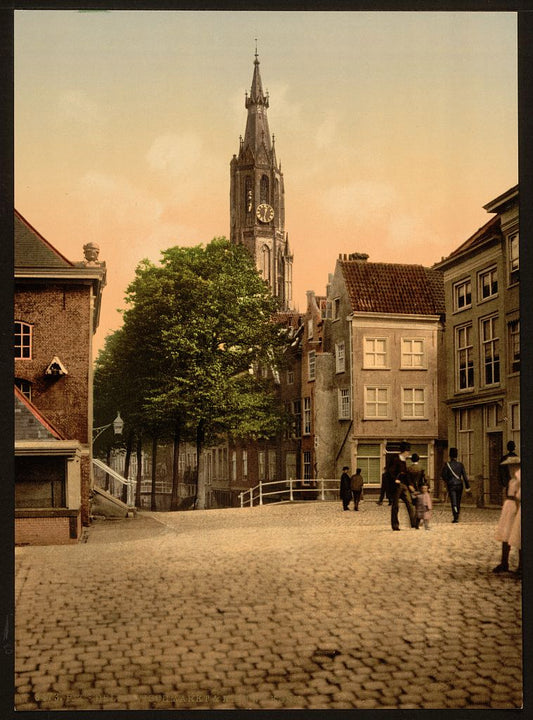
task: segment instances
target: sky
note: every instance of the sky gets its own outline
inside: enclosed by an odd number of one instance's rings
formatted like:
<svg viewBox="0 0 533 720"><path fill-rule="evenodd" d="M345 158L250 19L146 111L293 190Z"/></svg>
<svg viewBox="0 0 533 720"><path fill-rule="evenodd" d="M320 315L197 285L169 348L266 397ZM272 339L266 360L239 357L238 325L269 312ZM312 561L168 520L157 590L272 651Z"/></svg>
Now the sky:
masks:
<svg viewBox="0 0 533 720"><path fill-rule="evenodd" d="M229 165L246 125L245 93L250 91L256 40L263 86L270 93L269 122L285 181L286 228L293 255L294 306L304 312L307 289L323 295L340 253L366 252L371 262L416 263L430 266L459 246L490 218L482 207L518 182L517 25L515 12L420 12L74 11L15 11L15 207L44 237L73 262L83 259L83 243L97 242L108 273L94 351L102 347L105 336L121 326L125 291L141 259L159 260L161 251L171 246L205 244L217 235L229 236Z"/></svg>

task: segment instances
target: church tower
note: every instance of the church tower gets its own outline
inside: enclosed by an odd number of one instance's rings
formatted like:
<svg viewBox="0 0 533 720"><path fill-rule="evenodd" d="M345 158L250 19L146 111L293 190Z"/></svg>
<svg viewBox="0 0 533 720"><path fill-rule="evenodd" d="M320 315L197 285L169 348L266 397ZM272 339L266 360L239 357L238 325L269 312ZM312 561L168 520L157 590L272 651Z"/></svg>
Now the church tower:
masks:
<svg viewBox="0 0 533 720"><path fill-rule="evenodd" d="M289 249L288 236L285 231L284 185L281 163L277 163L274 137L270 135L267 114L269 96L263 92L258 55L256 50L250 96L246 92L245 105L248 113L244 138L240 137L239 153L233 156L230 165L230 238L231 242L244 244L252 254L257 268L268 283L274 296L280 298L282 309L289 310L292 304L292 265L293 257Z"/></svg>

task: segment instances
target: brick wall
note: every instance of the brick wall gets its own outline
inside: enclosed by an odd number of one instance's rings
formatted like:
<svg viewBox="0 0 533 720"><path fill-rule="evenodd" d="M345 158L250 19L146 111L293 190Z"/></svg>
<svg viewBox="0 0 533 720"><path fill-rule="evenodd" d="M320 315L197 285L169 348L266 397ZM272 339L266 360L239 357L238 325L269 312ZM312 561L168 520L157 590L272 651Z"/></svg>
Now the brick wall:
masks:
<svg viewBox="0 0 533 720"><path fill-rule="evenodd" d="M75 518L65 517L39 517L15 518L15 545L24 545L74 544L78 542L81 536L81 518L79 515ZM75 522L75 538L70 537L71 521Z"/></svg>

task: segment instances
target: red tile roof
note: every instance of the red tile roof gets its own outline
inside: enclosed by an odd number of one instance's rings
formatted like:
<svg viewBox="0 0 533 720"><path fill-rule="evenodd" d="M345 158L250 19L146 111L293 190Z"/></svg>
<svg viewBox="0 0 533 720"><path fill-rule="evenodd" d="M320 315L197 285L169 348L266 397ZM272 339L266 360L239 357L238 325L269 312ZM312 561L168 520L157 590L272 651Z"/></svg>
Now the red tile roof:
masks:
<svg viewBox="0 0 533 720"><path fill-rule="evenodd" d="M442 272L417 265L412 265L381 263L372 263L354 260L338 260L349 295L352 311L394 314L441 315L445 310Z"/></svg>

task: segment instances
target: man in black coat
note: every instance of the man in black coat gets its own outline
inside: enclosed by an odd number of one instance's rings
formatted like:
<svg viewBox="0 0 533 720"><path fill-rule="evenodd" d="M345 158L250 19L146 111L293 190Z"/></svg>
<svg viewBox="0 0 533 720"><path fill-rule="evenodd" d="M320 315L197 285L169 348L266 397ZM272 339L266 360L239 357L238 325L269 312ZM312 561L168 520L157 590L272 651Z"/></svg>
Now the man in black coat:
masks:
<svg viewBox="0 0 533 720"><path fill-rule="evenodd" d="M442 467L441 477L447 485L453 517L452 523L458 523L460 511L463 486L463 482L466 492L470 492L470 486L464 465L458 459L458 452L457 448L450 448L449 453L449 461Z"/></svg>
<svg viewBox="0 0 533 720"><path fill-rule="evenodd" d="M417 522L416 513L407 482L408 482L407 466L406 461L409 456L410 444L403 442L400 445L400 453L393 456L388 466L387 470L391 477L392 487L391 524L392 530L400 530L398 515L399 507L399 500L401 499L408 511L411 527L417 529Z"/></svg>
<svg viewBox="0 0 533 720"><path fill-rule="evenodd" d="M349 474L348 475L349 467L344 465L340 481L340 497L342 501L343 507L345 511L349 510L349 503L352 498L351 482L351 478Z"/></svg>

